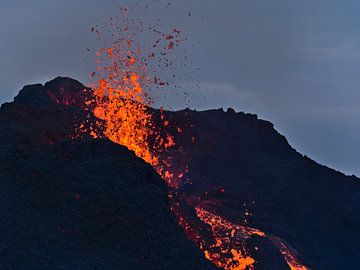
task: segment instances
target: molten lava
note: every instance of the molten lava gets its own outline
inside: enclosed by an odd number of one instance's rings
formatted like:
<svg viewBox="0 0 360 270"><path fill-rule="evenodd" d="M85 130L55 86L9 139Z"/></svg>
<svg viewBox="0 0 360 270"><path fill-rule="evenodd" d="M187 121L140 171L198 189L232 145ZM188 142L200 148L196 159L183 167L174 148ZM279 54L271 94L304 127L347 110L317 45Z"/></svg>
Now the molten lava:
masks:
<svg viewBox="0 0 360 270"><path fill-rule="evenodd" d="M252 269L255 262L255 260L246 254L246 251L243 244L239 246L235 246L232 240L239 234L243 240L253 235L258 235L263 236L263 233L257 230L248 228L234 224L232 224L218 216L211 213L199 207L196 207L197 216L211 227L215 241L215 244L208 246L200 245L206 257L218 266L228 270L239 270Z"/></svg>
<svg viewBox="0 0 360 270"><path fill-rule="evenodd" d="M95 106L94 115L105 122L105 130L104 135L114 142L125 146L134 151L136 155L153 165L157 165L157 158L150 151L148 141L148 137L152 131L151 115L147 111L148 105L150 105L150 101L146 99L146 95L142 84L148 79L145 74L139 75L142 67L137 65L138 60L134 56L131 42L127 42L127 49L125 52L116 48L101 49L97 56L101 57L106 54L111 65L103 67L98 66L98 70L103 70L108 73L106 77L99 79L95 87L94 96ZM135 56L140 57L139 52Z"/></svg>
<svg viewBox="0 0 360 270"><path fill-rule="evenodd" d="M90 128L90 134L94 137L105 137L134 151L136 155L152 165L155 169L171 187L175 189L175 194L168 194L172 205L171 209L188 236L196 243L203 252L205 257L218 266L226 270L238 270L253 269L256 262L248 253L245 246L245 240L255 235L270 239L283 255L292 270L306 270L307 268L299 263L282 240L273 236L267 236L263 231L233 223L207 210L195 205L196 214L199 220L210 227L214 243L210 243L201 237L197 227L184 218L176 200L179 196L176 191L181 181L187 180L187 166L178 166L170 159L162 158L162 153L176 145L174 137L165 132L158 132L163 128L156 125L149 107L154 103L149 91L152 81L156 85L167 85L159 81L158 77L151 78L148 68L148 63L142 53L139 46L135 46L132 38L127 36L116 41L112 44L101 49L96 54L97 71L91 75L95 80L92 86L94 96L86 102L89 108L99 120L94 122L95 127ZM163 35L165 42L169 42L164 48L174 49L173 35L178 35L179 31L174 29L171 34ZM172 124L162 114L160 123L164 128ZM181 129L177 126L178 134L182 133ZM154 57L155 53L149 53L149 57ZM124 26L127 32L128 26Z"/></svg>
<svg viewBox="0 0 360 270"><path fill-rule="evenodd" d="M202 208L196 207L197 216L211 227L216 242L214 245L208 246L200 245L206 257L215 264L227 270L238 270L253 269L255 261L254 259L247 255L245 240L255 235L269 239L280 251L291 270L306 270L308 269L299 262L284 242L284 241L277 237L265 234L265 233L257 229L233 223L218 215L216 215Z"/></svg>

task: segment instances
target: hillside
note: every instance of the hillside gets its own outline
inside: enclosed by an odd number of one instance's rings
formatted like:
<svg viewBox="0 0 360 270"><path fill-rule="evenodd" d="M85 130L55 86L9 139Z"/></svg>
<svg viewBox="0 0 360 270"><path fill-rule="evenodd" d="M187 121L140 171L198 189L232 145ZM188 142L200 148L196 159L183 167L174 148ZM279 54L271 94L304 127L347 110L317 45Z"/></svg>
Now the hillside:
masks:
<svg viewBox="0 0 360 270"><path fill-rule="evenodd" d="M0 234L2 255L1 268L20 269L120 269L160 269L214 269L195 246L200 242L212 246L218 236L230 249L244 245L255 260L255 269L289 269L292 256L310 269L356 269L360 267L360 216L360 179L348 176L324 166L302 155L290 146L285 137L278 133L270 122L258 119L256 115L220 109L200 112L189 110L174 112L151 109L154 121L160 123L163 115L170 122L160 132L173 135L177 144L161 154L161 159L172 161L179 173L188 170L187 181L178 181L176 201L169 202L168 195L171 190L149 164L138 158L129 150L106 139L93 139L88 133L76 138L76 127L83 123L86 115L83 106L87 88L75 80L60 77L45 84L24 87L12 103L3 104L0 110L0 128L1 148L0 177L2 181L0 205L1 225ZM169 204L178 205L178 212L191 226L185 233L197 243L188 240L169 208ZM221 224L213 223L221 216Z"/></svg>

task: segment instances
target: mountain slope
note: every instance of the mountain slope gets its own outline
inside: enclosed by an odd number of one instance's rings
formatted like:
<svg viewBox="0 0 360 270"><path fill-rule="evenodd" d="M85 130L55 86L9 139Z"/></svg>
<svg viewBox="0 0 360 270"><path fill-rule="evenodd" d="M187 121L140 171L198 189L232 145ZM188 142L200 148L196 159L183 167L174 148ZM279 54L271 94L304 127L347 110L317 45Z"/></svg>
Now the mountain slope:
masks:
<svg viewBox="0 0 360 270"><path fill-rule="evenodd" d="M86 114L83 109L84 99L89 90L78 82L68 78L58 78L45 84L24 87L13 103L4 104L0 110L0 137L2 144L0 171L2 183L0 203L2 224L0 230L2 257L6 259L1 266L15 265L14 269L21 269L34 258L41 267L32 269L52 269L58 266L73 269L115 268L122 264L125 269L211 269L193 243L188 241L168 210L167 188L150 166L123 147L103 139L93 140L89 134L82 134L82 139L74 139L74 131L84 120ZM358 178L348 176L319 164L295 151L283 136L276 131L271 123L241 112L214 110L199 112L188 110L171 112L149 109L158 124L165 118L170 122L159 131L173 136L177 145L161 153L161 159L171 160L180 175L187 167L189 181L179 181L178 190L181 213L205 241L215 242L214 234L232 234L230 245L246 245L251 256L256 259L255 269L291 269L288 260L295 256L310 269L356 269L360 267L360 216L360 183ZM223 217L222 224L230 225L230 230L225 232L209 225L211 216ZM243 229L262 232L243 240L241 234ZM204 209L202 218L197 218L194 209ZM287 258L282 245L292 253Z"/></svg>
<svg viewBox="0 0 360 270"><path fill-rule="evenodd" d="M191 124L192 128L181 127L184 131L179 135L173 132L181 146L168 155L177 156L178 160L188 165L192 184L184 184L182 188L191 204L207 208L233 221L246 220L247 225L283 239L297 252L303 263L313 269L356 269L360 267L360 255L358 251L360 244L360 179L348 176L319 164L295 151L288 143L286 139L275 130L270 122L260 120L254 115L234 112L231 108L226 112L220 109L201 112L186 110L167 114L170 123L184 123Z"/></svg>

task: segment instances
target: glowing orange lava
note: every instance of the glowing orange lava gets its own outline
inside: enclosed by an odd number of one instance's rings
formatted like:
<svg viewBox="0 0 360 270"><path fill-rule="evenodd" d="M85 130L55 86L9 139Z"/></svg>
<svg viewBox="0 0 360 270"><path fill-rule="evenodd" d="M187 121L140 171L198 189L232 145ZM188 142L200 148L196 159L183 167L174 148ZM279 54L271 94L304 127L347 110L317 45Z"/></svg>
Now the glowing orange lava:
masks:
<svg viewBox="0 0 360 270"><path fill-rule="evenodd" d="M152 131L152 126L151 115L147 111L147 107L150 103L144 91L144 84L149 79L143 74L139 75L142 67L137 65L137 58L133 54L133 50L131 42L127 42L127 49L125 52L116 48L101 49L97 56L102 57L106 54L111 65L103 67L99 67L98 70L106 71L107 76L98 80L95 86L94 96L96 105L94 111L94 115L100 119L105 121L105 136L114 142L125 146L134 151L136 155L152 165L157 165L157 157L150 152L148 141L148 137ZM140 57L140 51L136 54Z"/></svg>
<svg viewBox="0 0 360 270"><path fill-rule="evenodd" d="M197 216L211 227L216 244L210 246L200 245L200 246L204 253L206 258L207 258L217 265L227 270L238 270L253 269L254 267L255 260L246 254L246 249L245 251L243 241L254 235L269 239L280 251L291 270L308 270L308 268L303 265L298 261L293 253L281 239L275 236L267 235L263 232L257 229L233 223L200 207L196 207ZM241 245L237 246L239 242Z"/></svg>
<svg viewBox="0 0 360 270"><path fill-rule="evenodd" d="M209 212L199 207L196 207L197 216L211 227L213 233L215 244L208 246L201 244L200 246L204 253L206 258L207 258L215 264L220 267L227 270L239 270L252 269L255 262L254 259L246 254L246 250L242 247L236 247L232 245L232 239L240 234L242 241L256 234L262 236L265 234L257 230L233 224L220 217Z"/></svg>
<svg viewBox="0 0 360 270"><path fill-rule="evenodd" d="M167 159L161 159L161 151L174 147L176 143L174 137L163 133L156 133L159 127L155 127L153 116L149 108L153 103L149 90L152 82L161 85L165 83L159 82L157 77L152 79L147 70L148 66L141 52L139 46L135 46L131 37L122 38L96 52L97 71L91 77L96 79L92 86L94 96L85 102L98 120L93 125L101 127L102 132L98 133L97 128L91 127L88 131L94 137L105 136L114 142L125 146L129 149L134 151L136 155L152 165L168 184L176 190L180 182L186 180L187 166L180 168ZM207 259L225 270L237 270L254 269L255 259L250 256L245 248L244 241L254 235L270 239L283 255L292 270L306 270L307 268L299 263L282 240L276 237L268 236L263 231L233 223L200 207L195 208L197 216L200 220L210 226L215 243L209 245L197 234L196 230L187 220L183 219L179 209L173 206L172 209L180 224L188 235L197 235L191 238L197 243ZM167 127L172 124L161 115L161 125ZM171 50L175 47L172 40L166 47ZM174 39L173 35L164 35L167 41ZM178 195L169 194L170 201ZM79 129L84 131L84 123ZM175 35L180 32L174 29ZM177 128L179 134L183 131ZM173 205L178 204L174 200Z"/></svg>
<svg viewBox="0 0 360 270"><path fill-rule="evenodd" d="M99 58L98 63L103 63L105 58L111 64L105 67L99 66L98 71L106 72L106 76L101 77L93 86L94 90L94 98L90 103L94 105L93 111L95 116L104 121L104 136L108 138L114 142L125 146L129 149L134 151L136 155L152 165L156 170L170 186L176 187L177 183L175 180L182 177L181 173L176 175L169 169L172 165L169 161L165 160L159 161L157 152L161 149L168 149L175 146L174 138L168 134L161 136L155 129L151 113L149 111L149 106L153 103L147 90L149 85L150 79L146 74L146 65L138 61L134 56L141 57L140 49L132 47L132 43L128 40L126 50L120 49L118 42L113 44L114 47L101 49L97 54ZM156 147L150 147L149 140L150 135L154 138ZM168 126L170 122L161 116L162 122L164 126ZM99 135L93 133L94 138Z"/></svg>

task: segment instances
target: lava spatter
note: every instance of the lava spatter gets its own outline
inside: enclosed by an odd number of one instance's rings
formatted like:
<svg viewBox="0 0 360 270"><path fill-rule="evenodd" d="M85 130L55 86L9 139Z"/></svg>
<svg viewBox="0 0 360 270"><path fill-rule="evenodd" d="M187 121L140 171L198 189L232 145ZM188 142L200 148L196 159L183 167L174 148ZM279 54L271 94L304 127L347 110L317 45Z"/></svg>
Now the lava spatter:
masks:
<svg viewBox="0 0 360 270"><path fill-rule="evenodd" d="M109 25L114 31L110 42L106 41L105 46L96 52L96 71L90 74L92 81L93 97L87 101L87 105L96 117L102 121L101 135L94 131L100 128L91 127L91 133L95 138L104 136L115 142L123 145L134 151L137 156L154 166L163 177L170 180L171 173L166 168L169 164L165 162L159 165L158 152L175 146L174 138L167 134L160 136L148 108L154 104L154 96L150 88L157 88L162 85L169 85L169 83L161 80L159 75L153 77L153 72L148 69L154 65L155 55L166 55L165 53L159 54L159 48L149 53L152 48L162 45L163 49L167 47L169 36L175 37L172 30L167 35L153 28L148 28L158 36L153 46L146 46L135 41L136 34L144 29L142 22L135 22L127 15L129 8L122 8L121 11L124 16L121 21L117 18L111 18ZM163 118L162 125L165 126L169 125L169 121ZM99 38L102 31L93 28ZM155 141L149 146L150 138ZM160 61L167 65L167 61Z"/></svg>
<svg viewBox="0 0 360 270"><path fill-rule="evenodd" d="M128 20L126 16L120 25L115 19L111 19L111 26L115 28L114 41L106 43L96 54L96 70L90 75L93 81L92 90L92 96L87 102L88 108L97 119L87 131L94 137L106 137L114 142L125 146L134 151L136 155L152 165L172 189L169 195L171 209L185 232L199 247L203 252L205 257L216 265L226 270L239 270L254 269L256 261L248 254L244 240L255 235L267 238L279 249L292 270L306 270L307 268L299 263L291 251L281 239L273 236L269 236L257 229L233 223L222 217L195 205L195 210L198 221L209 225L214 242L210 243L202 238L198 228L191 223L181 211L177 198L179 198L178 189L182 182L188 181L188 166L175 163L173 158L165 158L164 152L174 148L178 144L173 135L163 131L173 125L170 120L165 118L161 110L160 121L155 121L151 107L160 93L154 93L153 89L160 89L172 83L162 79L160 75L155 73L152 67L160 65L166 69L173 65L173 61L168 59L168 51L176 49L180 40L180 31L175 28L165 33L153 26L145 29L141 22L135 22ZM135 42L135 37L139 28L150 30L156 37L155 42L146 45ZM175 127L179 134L183 133L181 127ZM100 30L93 30L100 36ZM129 12L125 8L122 12ZM78 129L83 130L83 126ZM192 138L193 142L197 138Z"/></svg>

